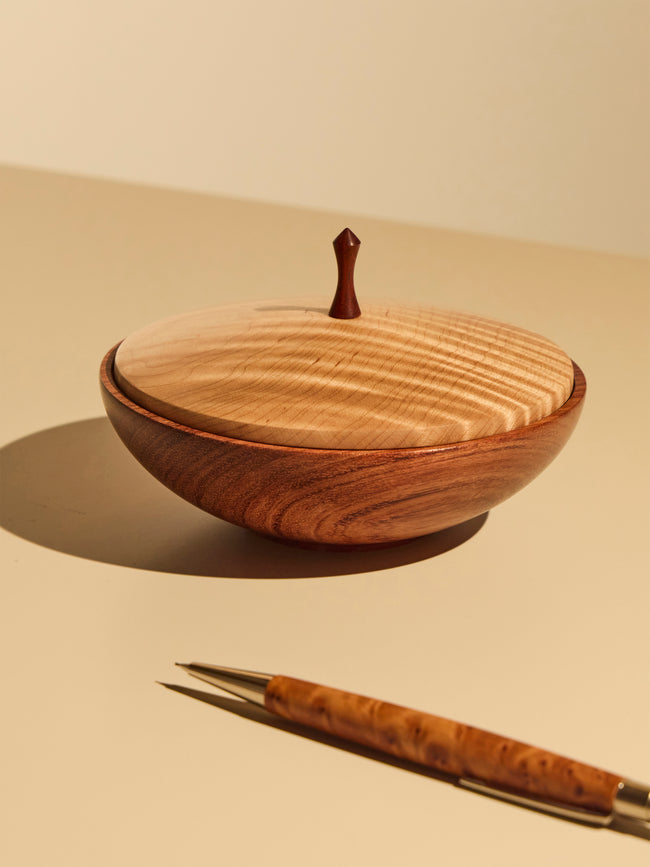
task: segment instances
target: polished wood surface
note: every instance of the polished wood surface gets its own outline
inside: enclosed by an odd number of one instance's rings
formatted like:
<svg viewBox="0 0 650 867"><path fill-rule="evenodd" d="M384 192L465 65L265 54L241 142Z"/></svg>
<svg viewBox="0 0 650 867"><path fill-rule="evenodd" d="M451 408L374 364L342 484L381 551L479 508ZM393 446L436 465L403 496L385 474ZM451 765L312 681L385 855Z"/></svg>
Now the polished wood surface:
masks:
<svg viewBox="0 0 650 867"><path fill-rule="evenodd" d="M574 364L575 386L570 398L555 412L534 423L509 432L455 444L425 448L369 450L310 449L248 442L190 428L142 408L122 392L113 375L115 348L105 356L101 369L102 393L107 414L121 439L142 465L173 491L202 509L225 520L286 541L336 546L385 544L413 538L444 529L484 513L525 486L553 460L568 439L580 415L587 384L581 370Z"/></svg>
<svg viewBox="0 0 650 867"><path fill-rule="evenodd" d="M475 780L528 797L604 814L610 813L621 777L529 745L451 720L370 698L284 676L279 674L270 681L265 693L265 704L268 710L291 720L426 766L440 773Z"/></svg>
<svg viewBox="0 0 650 867"><path fill-rule="evenodd" d="M136 403L157 414L193 428L248 441L320 449L385 449L421 447L468 441L511 431L551 415L566 402L574 385L571 359L550 340L522 329L482 317L429 308L363 302L359 318L339 319L329 316L323 299L311 298L239 305L196 311L147 326L124 340L117 353L115 371L119 388Z"/></svg>

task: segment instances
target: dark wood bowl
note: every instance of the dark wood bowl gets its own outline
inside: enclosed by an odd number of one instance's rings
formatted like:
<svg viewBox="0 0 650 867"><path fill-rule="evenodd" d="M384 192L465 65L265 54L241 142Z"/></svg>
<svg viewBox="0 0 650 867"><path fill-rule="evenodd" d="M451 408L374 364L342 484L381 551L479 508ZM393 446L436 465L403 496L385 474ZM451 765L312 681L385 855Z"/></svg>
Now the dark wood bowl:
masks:
<svg viewBox="0 0 650 867"><path fill-rule="evenodd" d="M102 396L108 417L125 446L147 470L172 491L207 512L232 523L289 542L337 547L394 544L438 531L480 515L516 493L540 473L559 453L577 424L586 391L586 379L576 363L573 394L558 410L534 423L508 432L469 441L431 447L376 450L329 450L279 446L234 439L190 428L152 413L130 400L117 386L112 372L117 345L104 358L101 367Z"/></svg>

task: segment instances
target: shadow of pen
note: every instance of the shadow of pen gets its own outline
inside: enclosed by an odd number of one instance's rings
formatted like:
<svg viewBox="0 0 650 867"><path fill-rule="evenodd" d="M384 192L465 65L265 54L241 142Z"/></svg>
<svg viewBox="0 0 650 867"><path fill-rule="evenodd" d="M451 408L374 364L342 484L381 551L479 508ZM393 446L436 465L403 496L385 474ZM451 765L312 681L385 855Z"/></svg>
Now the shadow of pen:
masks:
<svg viewBox="0 0 650 867"><path fill-rule="evenodd" d="M443 782L468 790L460 786L458 778L440 773L417 763L395 757L381 751L373 749L285 719L269 712L262 707L246 701L169 683L158 682L161 686L260 724L275 728L344 751ZM550 818L583 826L595 830L608 830L650 840L650 830L639 823L616 816L608 825L595 825L586 821L554 815L543 809L531 805L515 804L509 801L503 801L510 806L542 814ZM501 800L498 796L479 792L470 793Z"/></svg>

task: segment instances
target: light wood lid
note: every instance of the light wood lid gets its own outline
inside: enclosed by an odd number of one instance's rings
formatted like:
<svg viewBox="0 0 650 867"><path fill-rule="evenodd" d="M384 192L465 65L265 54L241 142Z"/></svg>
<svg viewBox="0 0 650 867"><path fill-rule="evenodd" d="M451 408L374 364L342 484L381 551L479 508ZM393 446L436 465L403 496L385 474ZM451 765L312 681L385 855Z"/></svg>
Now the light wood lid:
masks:
<svg viewBox="0 0 650 867"><path fill-rule="evenodd" d="M157 414L193 428L248 441L313 448L376 449L429 446L464 441L512 430L546 417L566 402L574 386L571 359L550 340L517 327L474 316L435 309L365 303L358 319L332 319L322 300L306 299L218 307L190 313L150 325L128 337L119 347L115 361L115 377L121 389L137 404Z"/></svg>

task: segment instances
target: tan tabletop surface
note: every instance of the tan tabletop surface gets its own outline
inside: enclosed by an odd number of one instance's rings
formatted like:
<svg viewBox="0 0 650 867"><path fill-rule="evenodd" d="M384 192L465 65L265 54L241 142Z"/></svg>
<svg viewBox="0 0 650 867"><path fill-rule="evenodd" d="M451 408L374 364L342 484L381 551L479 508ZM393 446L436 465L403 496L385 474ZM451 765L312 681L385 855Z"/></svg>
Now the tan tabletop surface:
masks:
<svg viewBox="0 0 650 867"><path fill-rule="evenodd" d="M648 484L648 263L640 260L303 210L9 168L0 170L3 419L2 496L3 552L2 609L2 763L0 861L12 867L221 864L314 865L648 865L649 841L626 833L590 829L496 801L237 712L239 705L190 680L172 663L195 660L292 675L448 716L544 747L650 783ZM356 271L357 292L458 309L509 321L556 341L586 371L588 390L583 417L561 456L531 486L494 510L471 538L446 537L373 553L327 553L298 550L260 539L193 509L150 478L118 441L103 414L97 382L99 360L111 345L150 321L208 305L315 292L330 300L336 281L331 241L346 224L363 240ZM196 689L194 697L165 689L156 680Z"/></svg>

